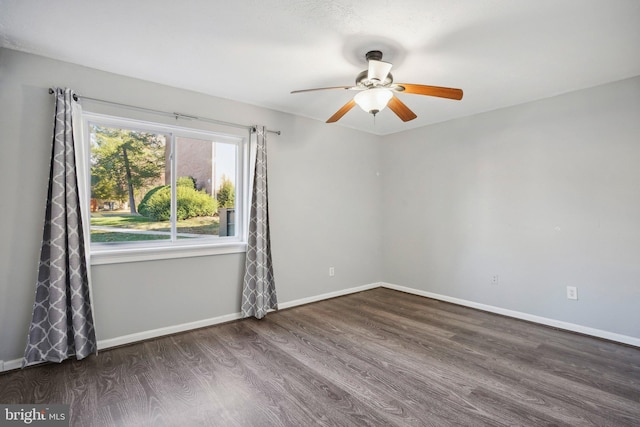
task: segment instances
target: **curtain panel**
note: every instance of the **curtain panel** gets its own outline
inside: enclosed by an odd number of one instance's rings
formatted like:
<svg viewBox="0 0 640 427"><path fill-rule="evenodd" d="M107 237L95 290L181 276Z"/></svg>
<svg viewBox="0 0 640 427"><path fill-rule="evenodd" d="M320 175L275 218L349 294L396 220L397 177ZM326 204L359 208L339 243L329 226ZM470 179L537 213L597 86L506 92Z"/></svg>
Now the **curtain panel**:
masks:
<svg viewBox="0 0 640 427"><path fill-rule="evenodd" d="M97 351L97 347L91 301L87 252L88 246L83 225L88 226L87 212L82 213L84 197L79 194L88 191L85 173L78 173L78 164L81 168L85 161L77 161L78 155L84 155L78 133L81 109L75 100L73 90L55 88L55 102L54 131L43 235L33 311L23 362L23 366L45 361L60 362L72 356L81 359Z"/></svg>
<svg viewBox="0 0 640 427"><path fill-rule="evenodd" d="M252 183L250 215L249 220L248 245L246 255L241 311L244 318L252 316L261 319L267 314L268 310L277 308L277 300L271 254L268 203L267 167L266 137L267 133L266 127L255 126L256 131L252 135L252 143L255 142L255 164Z"/></svg>

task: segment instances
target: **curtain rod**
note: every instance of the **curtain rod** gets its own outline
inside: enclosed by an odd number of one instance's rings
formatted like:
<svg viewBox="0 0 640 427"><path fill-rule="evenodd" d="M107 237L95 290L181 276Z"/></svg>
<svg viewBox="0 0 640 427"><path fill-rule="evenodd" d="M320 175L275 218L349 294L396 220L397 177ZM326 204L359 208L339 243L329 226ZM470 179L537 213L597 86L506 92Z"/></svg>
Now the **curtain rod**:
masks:
<svg viewBox="0 0 640 427"><path fill-rule="evenodd" d="M75 101L81 99L124 107L153 113L178 118L203 121L221 125L239 128L248 129L252 132L256 132L255 126L250 126L203 117L175 112L169 112L126 104L95 98L74 94L73 97ZM277 135L281 135L281 131L268 130L266 131ZM54 94L53 88L49 88L49 93Z"/></svg>

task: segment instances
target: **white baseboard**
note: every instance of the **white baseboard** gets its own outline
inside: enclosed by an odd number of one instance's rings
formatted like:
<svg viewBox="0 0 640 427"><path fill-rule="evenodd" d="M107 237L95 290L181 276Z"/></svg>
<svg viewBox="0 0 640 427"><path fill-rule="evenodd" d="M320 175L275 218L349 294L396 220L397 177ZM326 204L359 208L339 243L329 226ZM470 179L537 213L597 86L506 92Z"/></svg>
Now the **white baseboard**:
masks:
<svg viewBox="0 0 640 427"><path fill-rule="evenodd" d="M631 345L636 347L640 347L640 338L619 334L585 326L529 314L466 300L448 296L415 289L388 283L380 283L380 286L387 288L434 299L498 314L570 331L592 336Z"/></svg>
<svg viewBox="0 0 640 427"><path fill-rule="evenodd" d="M2 371L7 371L21 368L22 366L22 358L18 359L16 359L12 360L4 361L1 366L2 366Z"/></svg>
<svg viewBox="0 0 640 427"><path fill-rule="evenodd" d="M191 322L135 333L122 336L98 341L98 349L101 350L159 337L219 324L239 319L242 317L240 312L192 322Z"/></svg>
<svg viewBox="0 0 640 427"><path fill-rule="evenodd" d="M278 309L284 309L306 304L337 297L381 287L383 283L374 283L360 286L337 291L319 295L300 299L278 304Z"/></svg>

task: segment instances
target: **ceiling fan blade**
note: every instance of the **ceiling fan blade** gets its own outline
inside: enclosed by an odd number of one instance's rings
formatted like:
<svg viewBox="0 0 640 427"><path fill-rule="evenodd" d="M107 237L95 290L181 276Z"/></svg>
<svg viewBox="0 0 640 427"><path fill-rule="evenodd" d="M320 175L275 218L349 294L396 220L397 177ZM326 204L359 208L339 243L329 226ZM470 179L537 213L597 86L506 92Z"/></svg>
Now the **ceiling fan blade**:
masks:
<svg viewBox="0 0 640 427"><path fill-rule="evenodd" d="M341 118L356 105L356 102L352 99L348 102L342 107L332 116L325 122L327 123L333 123L337 121Z"/></svg>
<svg viewBox="0 0 640 427"><path fill-rule="evenodd" d="M392 64L387 62L376 60L369 59L368 64L368 70L367 79L370 81L384 82L392 67Z"/></svg>
<svg viewBox="0 0 640 427"><path fill-rule="evenodd" d="M387 105L402 121L406 122L417 118L417 115L411 110L401 101L394 95L390 100Z"/></svg>
<svg viewBox="0 0 640 427"><path fill-rule="evenodd" d="M442 87L421 85L417 84L410 84L400 83L394 86L393 90L400 91L406 93L432 96L457 100L461 100L463 96L463 92L461 89Z"/></svg>
<svg viewBox="0 0 640 427"><path fill-rule="evenodd" d="M351 90L359 89L358 87L350 86L338 86L334 87L330 87L316 88L292 91L291 94L316 91L326 90L339 89L348 90L353 89Z"/></svg>

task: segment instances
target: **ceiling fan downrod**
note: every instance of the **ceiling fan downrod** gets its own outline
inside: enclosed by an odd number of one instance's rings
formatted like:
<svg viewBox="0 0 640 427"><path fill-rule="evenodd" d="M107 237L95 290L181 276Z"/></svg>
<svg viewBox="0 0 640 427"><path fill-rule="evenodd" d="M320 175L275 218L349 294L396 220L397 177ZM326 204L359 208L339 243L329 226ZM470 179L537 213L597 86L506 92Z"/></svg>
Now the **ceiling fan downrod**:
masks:
<svg viewBox="0 0 640 427"><path fill-rule="evenodd" d="M382 61L383 54L382 52L377 50L375 50L367 52L365 56L367 61L372 60Z"/></svg>

